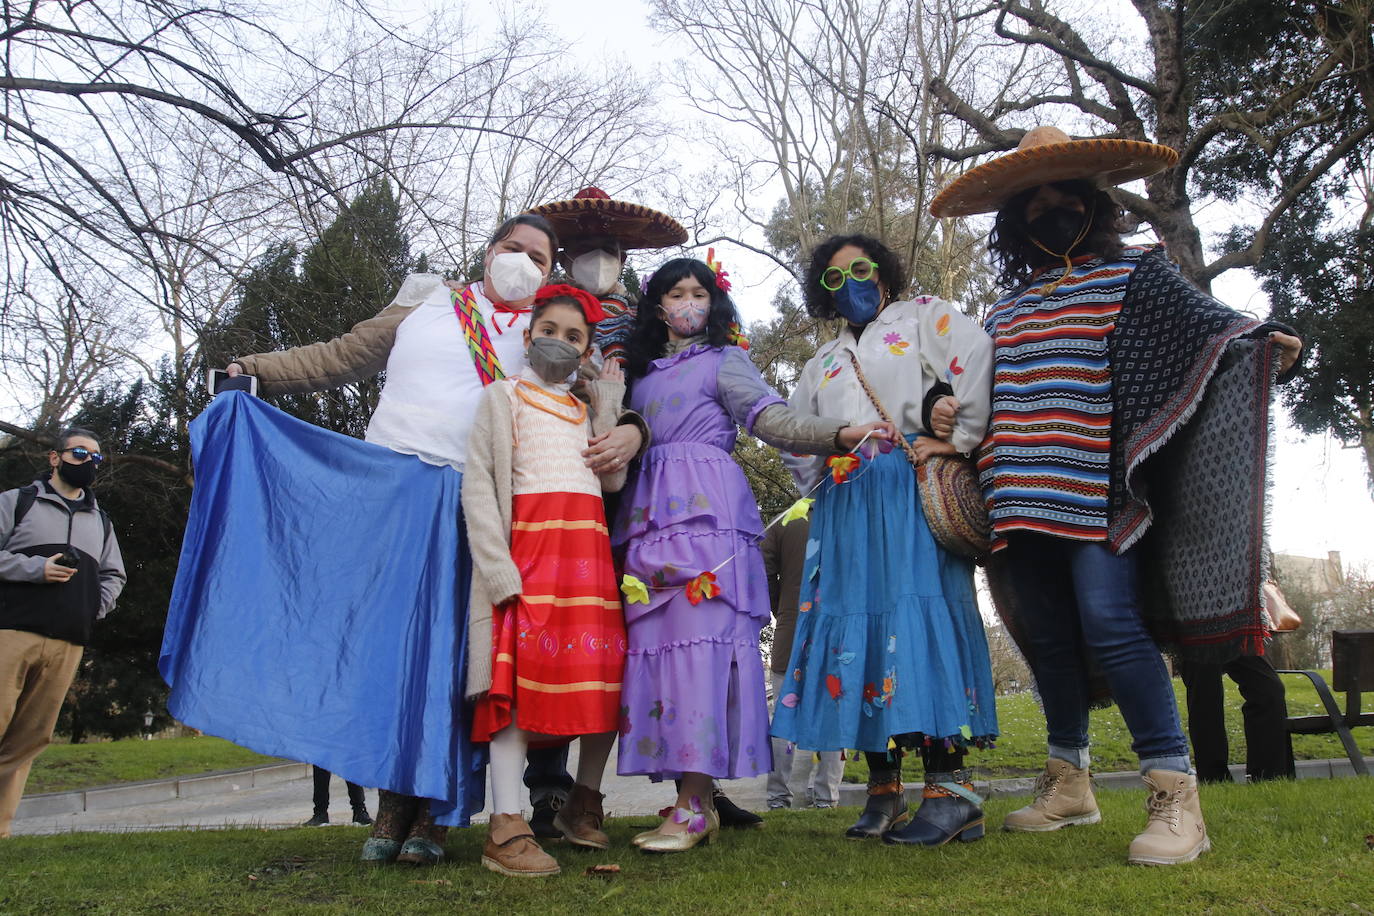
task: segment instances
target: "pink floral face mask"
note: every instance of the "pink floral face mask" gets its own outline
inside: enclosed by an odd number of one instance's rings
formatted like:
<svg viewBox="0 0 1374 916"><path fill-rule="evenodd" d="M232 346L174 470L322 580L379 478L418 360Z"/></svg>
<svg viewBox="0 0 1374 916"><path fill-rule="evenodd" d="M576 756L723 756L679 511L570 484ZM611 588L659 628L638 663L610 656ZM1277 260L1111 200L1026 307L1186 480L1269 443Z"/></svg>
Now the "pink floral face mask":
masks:
<svg viewBox="0 0 1374 916"><path fill-rule="evenodd" d="M661 306L666 324L677 334L682 337L691 337L700 333L705 328L710 305L709 300L680 299L671 302L665 301Z"/></svg>

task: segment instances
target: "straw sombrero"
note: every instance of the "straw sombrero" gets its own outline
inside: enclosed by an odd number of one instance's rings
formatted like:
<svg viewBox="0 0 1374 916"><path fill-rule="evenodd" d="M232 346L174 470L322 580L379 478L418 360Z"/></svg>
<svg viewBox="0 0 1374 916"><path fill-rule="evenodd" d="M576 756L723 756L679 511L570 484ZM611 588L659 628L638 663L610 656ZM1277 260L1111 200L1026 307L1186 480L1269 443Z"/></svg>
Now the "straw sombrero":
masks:
<svg viewBox="0 0 1374 916"><path fill-rule="evenodd" d="M561 240L565 241L588 236L610 236L619 240L625 249L658 249L683 244L689 235L680 223L663 213L641 205L612 199L598 188L590 187L577 192L572 199L547 203L535 207L530 211L548 218Z"/></svg>
<svg viewBox="0 0 1374 916"><path fill-rule="evenodd" d="M1011 197L1029 188L1061 181L1084 179L1091 180L1099 187L1110 187L1159 172L1174 165L1179 157L1178 152L1166 146L1140 141L1102 138L1075 140L1056 127L1044 126L1027 131L1015 151L977 166L962 174L941 191L930 204L930 212L937 217L957 217L996 211Z"/></svg>

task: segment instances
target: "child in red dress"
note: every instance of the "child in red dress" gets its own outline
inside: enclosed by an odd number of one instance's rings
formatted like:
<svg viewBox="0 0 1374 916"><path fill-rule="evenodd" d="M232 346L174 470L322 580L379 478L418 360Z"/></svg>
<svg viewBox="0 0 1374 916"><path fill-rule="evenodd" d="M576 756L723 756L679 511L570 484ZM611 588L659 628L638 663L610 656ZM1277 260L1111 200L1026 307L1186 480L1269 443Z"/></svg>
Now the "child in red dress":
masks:
<svg viewBox="0 0 1374 916"><path fill-rule="evenodd" d="M559 864L539 847L521 811L523 767L527 746L581 739L575 787L554 822L573 844L607 849L600 783L619 723L619 702L626 644L625 625L601 495L624 486L625 468L598 477L583 462L589 436L613 427L624 392L623 377L615 361L608 361L599 380L589 383L591 410L570 392L568 380L590 354L593 326L602 313L594 296L562 284L540 290L526 337L529 365L518 377L489 384L477 411L463 483L464 508L474 564L469 643L468 695L477 696L472 739L489 742L493 812L482 864L492 870L517 877L558 874Z"/></svg>

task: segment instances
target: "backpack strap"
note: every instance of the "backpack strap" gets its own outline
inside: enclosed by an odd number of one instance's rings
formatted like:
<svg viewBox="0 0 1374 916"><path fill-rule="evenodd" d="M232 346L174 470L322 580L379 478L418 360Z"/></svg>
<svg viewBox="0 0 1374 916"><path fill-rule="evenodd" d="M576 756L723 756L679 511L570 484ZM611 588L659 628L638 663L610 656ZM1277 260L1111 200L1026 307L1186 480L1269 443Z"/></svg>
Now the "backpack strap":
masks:
<svg viewBox="0 0 1374 916"><path fill-rule="evenodd" d="M31 484L19 488L13 515L13 525L12 530L17 529L20 523L30 510L35 502L38 494L38 486ZM107 543L112 532L112 522L108 514L101 508L97 506L96 510L101 517L103 526L103 539L102 544Z"/></svg>
<svg viewBox="0 0 1374 916"><path fill-rule="evenodd" d="M30 484L17 489L18 494L13 513L13 527L17 528L35 502L38 492L37 485Z"/></svg>

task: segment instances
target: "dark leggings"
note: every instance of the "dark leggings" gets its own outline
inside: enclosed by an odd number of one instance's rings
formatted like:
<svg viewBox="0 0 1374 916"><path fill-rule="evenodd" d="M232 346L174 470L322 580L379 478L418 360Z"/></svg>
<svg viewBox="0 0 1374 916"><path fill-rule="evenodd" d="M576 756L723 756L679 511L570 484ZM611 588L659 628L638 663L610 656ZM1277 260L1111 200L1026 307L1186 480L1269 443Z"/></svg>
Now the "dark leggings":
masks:
<svg viewBox="0 0 1374 916"><path fill-rule="evenodd" d="M951 773L962 768L966 752L960 747L946 748L942 741L922 746L920 750L924 768L926 773ZM904 752L899 748L889 751L865 752L865 758L870 771L869 785L878 785L892 782L900 778L901 763Z"/></svg>
<svg viewBox="0 0 1374 916"><path fill-rule="evenodd" d="M330 798L330 783L332 776L331 772L319 766L313 766L313 806L316 814L327 814ZM350 805L355 809L365 807L364 790L357 784L346 781Z"/></svg>

